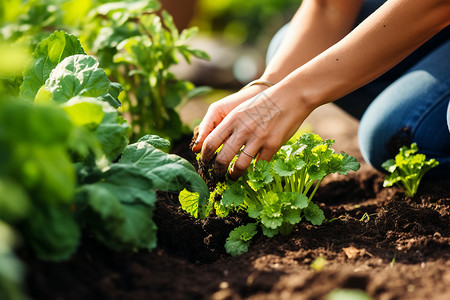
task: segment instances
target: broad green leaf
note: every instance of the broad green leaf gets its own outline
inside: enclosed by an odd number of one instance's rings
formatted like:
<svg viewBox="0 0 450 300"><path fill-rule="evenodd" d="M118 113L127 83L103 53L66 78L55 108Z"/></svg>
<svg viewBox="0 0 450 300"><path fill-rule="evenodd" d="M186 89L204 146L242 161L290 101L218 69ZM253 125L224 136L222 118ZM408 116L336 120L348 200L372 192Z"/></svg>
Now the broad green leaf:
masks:
<svg viewBox="0 0 450 300"><path fill-rule="evenodd" d="M252 202L248 205L247 212L249 216L250 217L256 219L260 217L263 209L263 207L260 203L254 202Z"/></svg>
<svg viewBox="0 0 450 300"><path fill-rule="evenodd" d="M169 151L171 147L171 142L166 139L160 137L156 135L146 135L138 140L138 144L140 142L144 142L148 143L157 149L161 150L162 151L167 152Z"/></svg>
<svg viewBox="0 0 450 300"><path fill-rule="evenodd" d="M66 57L78 54L85 54L85 53L79 41L74 35L70 35L62 31L56 31L51 35L40 43L37 46L32 56L32 61L25 71L23 83L20 89L20 94L27 99L33 100L39 90L45 83L53 69Z"/></svg>
<svg viewBox="0 0 450 300"><path fill-rule="evenodd" d="M101 122L105 114L103 111L101 103L100 103L94 99L80 99L74 98L66 103L63 108L69 116L73 124L80 126L87 126L90 128L97 128Z"/></svg>
<svg viewBox="0 0 450 300"><path fill-rule="evenodd" d="M248 251L248 249L251 239L256 235L257 231L257 223L248 223L250 224L240 226L231 231L229 236L226 241L225 248L227 253L233 256L240 255Z"/></svg>
<svg viewBox="0 0 450 300"><path fill-rule="evenodd" d="M227 206L232 206L237 207L240 205L244 204L245 195L243 190L239 183L235 183L228 185L228 188L224 191L222 199L222 203Z"/></svg>
<svg viewBox="0 0 450 300"><path fill-rule="evenodd" d="M274 172L281 177L285 177L290 176L294 174L296 170L295 169L291 169L287 162L283 160L276 160L273 167Z"/></svg>
<svg viewBox="0 0 450 300"><path fill-rule="evenodd" d="M262 228L261 226L264 235L268 237L273 237L278 234L279 231L277 227L276 229L269 228L263 225Z"/></svg>
<svg viewBox="0 0 450 300"><path fill-rule="evenodd" d="M174 154L167 154L157 149L144 139L143 141L127 146L120 159L119 162L133 164L142 169L146 177L152 181L156 189L164 191L179 191L185 188L192 192L198 192L200 198L199 203L200 207L204 207L209 194L209 192L205 182L197 173L194 167L186 160Z"/></svg>
<svg viewBox="0 0 450 300"><path fill-rule="evenodd" d="M286 209L282 211L283 216L283 220L288 223L294 225L300 222L301 220L301 215L300 217L301 211L300 209Z"/></svg>
<svg viewBox="0 0 450 300"><path fill-rule="evenodd" d="M305 219L312 223L314 225L321 225L325 219L324 213L323 212L318 205L312 202L310 202L307 208L304 209L304 213Z"/></svg>
<svg viewBox="0 0 450 300"><path fill-rule="evenodd" d="M272 168L272 164L269 162L262 160L258 160L254 166L252 172L249 172L247 176L248 176L248 183L255 191L259 189L265 185L273 181L273 176L271 173Z"/></svg>
<svg viewBox="0 0 450 300"><path fill-rule="evenodd" d="M111 83L103 69L98 68L99 63L94 57L86 55L73 55L66 58L54 68L45 84L46 89L52 93L53 99L56 103L64 103L76 96L95 97L106 95L110 88Z"/></svg>
<svg viewBox="0 0 450 300"><path fill-rule="evenodd" d="M100 144L102 149L109 161L115 161L122 153L127 146L129 142L128 136L129 126L127 122L118 114L117 110L111 107L107 102L102 103L102 108L105 115L98 127L96 128L95 133Z"/></svg>
<svg viewBox="0 0 450 300"><path fill-rule="evenodd" d="M281 192L283 193L279 193L280 200L285 204L289 206L291 206L295 208L301 208L299 209L306 208L308 205L308 197L300 193L296 192Z"/></svg>
<svg viewBox="0 0 450 300"><path fill-rule="evenodd" d="M283 218L281 214L281 211L279 214L267 213L266 209L265 211L264 209L263 212L261 214L261 221L263 225L267 227L272 229L276 229L281 226L283 222Z"/></svg>
<svg viewBox="0 0 450 300"><path fill-rule="evenodd" d="M36 205L31 212L32 217L28 218L23 225L23 231L26 238L26 242L32 247L37 257L42 260L59 261L68 259L76 250L79 243L80 235L80 229L74 218L73 214L68 205L54 204L47 204L43 205Z"/></svg>
<svg viewBox="0 0 450 300"><path fill-rule="evenodd" d="M133 166L121 164L112 164L110 169L105 172L101 181L91 184L82 186L78 191L77 198L77 206L79 206L79 218L86 222L91 232L103 243L112 249L119 251L146 249L150 250L156 247L156 226L152 220L154 205L156 198L156 194L153 188L152 182L147 179L141 172L139 168Z"/></svg>
<svg viewBox="0 0 450 300"><path fill-rule="evenodd" d="M188 213L195 218L199 218L199 211L198 207L199 201L199 194L196 192L191 192L186 189L183 189L179 194L179 201L182 207L182 209Z"/></svg>
<svg viewBox="0 0 450 300"><path fill-rule="evenodd" d="M52 98L52 93L48 91L45 89L45 85L43 85L38 91L35 98L34 99L34 103L37 104L48 104L51 102Z"/></svg>
<svg viewBox="0 0 450 300"><path fill-rule="evenodd" d="M356 172L360 168L360 164L357 162L356 158L345 153L342 153L343 156L340 167L337 172L342 175L347 175L350 171L351 170Z"/></svg>

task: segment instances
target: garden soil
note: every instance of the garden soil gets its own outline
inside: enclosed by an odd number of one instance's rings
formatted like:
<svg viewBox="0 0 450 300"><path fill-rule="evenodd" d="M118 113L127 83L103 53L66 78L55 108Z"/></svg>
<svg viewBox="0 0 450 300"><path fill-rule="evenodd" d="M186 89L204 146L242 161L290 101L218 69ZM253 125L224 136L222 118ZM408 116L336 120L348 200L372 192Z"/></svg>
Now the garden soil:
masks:
<svg viewBox="0 0 450 300"><path fill-rule="evenodd" d="M450 299L450 178L424 180L417 195L410 200L398 188L382 188L383 175L363 164L361 170L348 176L331 175L325 179L314 199L324 211L328 220L322 227L300 222L289 236L266 237L261 234L255 236L247 253L233 257L226 254L223 247L229 232L237 226L250 221L236 214L225 219L211 218L203 221L193 219L180 209L176 194L160 193L153 217L158 226L158 247L151 252L117 253L105 248L88 235L84 235L81 247L69 261L61 263L40 262L26 255L28 293L32 299L65 299L69 300L110 299L165 299L210 299L214 300L261 299L325 299L330 292L336 289L356 289L364 291L374 299ZM342 148L348 147L352 155L351 145L342 144Z"/></svg>

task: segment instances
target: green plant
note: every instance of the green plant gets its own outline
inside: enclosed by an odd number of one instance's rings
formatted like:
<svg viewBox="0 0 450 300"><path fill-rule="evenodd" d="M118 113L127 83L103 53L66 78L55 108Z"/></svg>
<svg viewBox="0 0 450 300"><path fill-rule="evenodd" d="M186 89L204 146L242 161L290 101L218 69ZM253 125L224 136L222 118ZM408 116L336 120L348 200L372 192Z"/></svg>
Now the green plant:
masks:
<svg viewBox="0 0 450 300"><path fill-rule="evenodd" d="M203 51L192 48L187 41L198 32L196 27L186 29L179 33L170 14L165 11L161 11L161 17L155 13L159 8L159 2L155 0L148 0L131 3L124 1L104 4L91 11L90 18L91 24L84 29L84 35L95 38L86 38L86 42L94 53L97 53L102 66L110 71L111 76L124 84L126 92L122 100L124 104L123 110L129 115L133 132L132 141L148 133L157 134L169 139L176 139L191 130L184 125L179 117L178 110L187 100L210 89L204 87L196 88L191 82L179 79L171 72L171 68L179 62L179 58L184 58L189 64L193 56L204 60L210 57Z"/></svg>
<svg viewBox="0 0 450 300"><path fill-rule="evenodd" d="M125 87L125 93L121 94L122 110L126 119L130 121L132 129L129 134L133 142L146 134L156 134L171 140L176 139L192 130L180 120L179 110L190 98L210 90L206 87L196 88L190 81L178 79L170 69L182 59L190 62L193 57L209 59L206 53L189 45L189 39L197 34L198 29L194 27L178 32L170 15L164 11L160 12L160 4L158 0L131 1L127 0L111 2L104 0L55 0L9 1L0 0L0 29L2 33L0 43L5 42L14 43L32 51L39 42L46 38L56 29L77 33L87 53L95 56L101 69L105 71L109 78ZM11 93L21 82L22 76L18 76L5 80L0 74L0 88Z"/></svg>
<svg viewBox="0 0 450 300"><path fill-rule="evenodd" d="M416 143L412 143L410 147L404 146L399 149L399 152L394 159L389 159L382 164L383 168L390 173L385 178L383 185L385 187L396 185L403 189L409 197L413 197L417 191L422 178L429 170L439 165L439 162L434 159L426 160L426 155L418 153L418 148Z"/></svg>
<svg viewBox="0 0 450 300"><path fill-rule="evenodd" d="M128 144L127 132L129 128L116 109L120 104L118 96L123 87L110 81L94 57L85 54L76 37L62 32L55 32L38 45L26 70L21 90L21 97L16 99L0 98L0 219L14 227L22 236L26 244L41 259L58 261L69 258L79 244L82 226L108 247L121 251L131 251L139 249L153 249L156 245L156 226L152 219L153 210L157 191L178 191L186 187L206 197L208 193L206 185L189 162L175 155L168 154L159 149L168 150L169 142L157 136L145 136L133 144Z"/></svg>
<svg viewBox="0 0 450 300"><path fill-rule="evenodd" d="M215 191L210 195L208 201L202 199L196 194L185 191L181 192L179 199L184 210L196 217L204 218L208 216L214 207L217 216L226 217L230 211L244 211L259 224L264 235L272 237L279 233L287 236L293 229L295 224L299 223L303 218L315 225L321 225L325 218L322 210L312 200L323 178L331 173L348 174L349 170L357 171L360 166L354 157L344 153L340 154L335 153L330 147L335 141L329 140L323 141L318 135L311 133L305 133L294 143L283 146L270 162L259 160L253 162L246 173L235 182L228 180L223 184L218 184ZM237 251L228 246L227 252L232 253ZM244 229L239 229L241 235Z"/></svg>

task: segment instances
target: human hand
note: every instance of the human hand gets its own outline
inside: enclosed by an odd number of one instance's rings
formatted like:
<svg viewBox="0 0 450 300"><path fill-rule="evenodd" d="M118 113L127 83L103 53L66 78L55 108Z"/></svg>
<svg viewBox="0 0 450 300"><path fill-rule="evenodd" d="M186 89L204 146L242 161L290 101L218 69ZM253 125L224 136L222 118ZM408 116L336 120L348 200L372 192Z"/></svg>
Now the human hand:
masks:
<svg viewBox="0 0 450 300"><path fill-rule="evenodd" d="M238 105L227 114L220 116L220 123L217 123L215 128L210 128L210 133L203 132L203 141L201 149L202 159L207 162L211 160L219 146L223 144L222 148L215 158L214 167L214 172L219 175L224 175L227 171L230 163L235 155L240 154L230 170L229 174L232 179L236 179L242 175L250 164L253 158L265 160L270 160L284 143L294 134L303 121L312 110L306 105L301 105L301 101L295 92L277 87L271 87L265 91ZM239 154L242 146L246 147ZM213 115L208 116L213 119Z"/></svg>
<svg viewBox="0 0 450 300"><path fill-rule="evenodd" d="M200 152L202 148L203 143L205 139L221 122L235 107L249 99L250 99L266 89L267 89L267 86L258 85L255 85L245 88L222 99L211 104L208 110L203 119L198 127L198 135L192 149L195 152Z"/></svg>

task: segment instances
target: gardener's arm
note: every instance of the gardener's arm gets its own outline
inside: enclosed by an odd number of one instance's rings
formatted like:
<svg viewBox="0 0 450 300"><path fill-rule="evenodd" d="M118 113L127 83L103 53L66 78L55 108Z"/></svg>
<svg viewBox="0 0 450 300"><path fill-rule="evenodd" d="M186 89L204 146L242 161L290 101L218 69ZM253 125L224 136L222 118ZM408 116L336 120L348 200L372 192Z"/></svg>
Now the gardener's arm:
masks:
<svg viewBox="0 0 450 300"><path fill-rule="evenodd" d="M431 37L450 23L450 1L446 0L392 0L387 2L349 34L339 42L294 71L275 86L267 89L264 94L244 102L231 111L205 140L202 149L202 157L208 161L220 145L224 144L223 150L218 154L215 164L216 171L224 172L232 159L244 144L247 153L254 155L259 152L259 159L270 160L283 143L294 133L311 111L323 104L337 99L358 88L379 76L397 63ZM234 177L240 176L251 163L251 157L241 153L229 174Z"/></svg>
<svg viewBox="0 0 450 300"><path fill-rule="evenodd" d="M276 83L293 71L338 41L348 33L354 25L357 15L363 0L304 0L296 13L290 23L289 29L282 44L266 69L262 78L271 82ZM253 97L268 88L267 86L259 85L254 85L231 95L216 102L209 107L208 111L199 127L199 143L192 149L195 151L200 151L203 141L206 137L223 119L230 111L243 102Z"/></svg>

